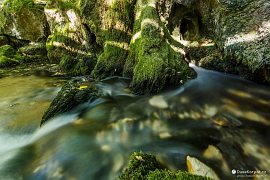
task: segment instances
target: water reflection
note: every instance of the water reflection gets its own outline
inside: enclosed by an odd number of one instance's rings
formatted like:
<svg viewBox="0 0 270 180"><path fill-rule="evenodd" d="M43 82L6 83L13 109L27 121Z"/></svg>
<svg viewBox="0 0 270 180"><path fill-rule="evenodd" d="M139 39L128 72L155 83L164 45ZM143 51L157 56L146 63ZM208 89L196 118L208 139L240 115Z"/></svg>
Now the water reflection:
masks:
<svg viewBox="0 0 270 180"><path fill-rule="evenodd" d="M270 139L269 129L270 115L269 108L270 100L269 87L262 86L231 76L194 67L198 74L198 78L189 82L180 88L149 97L141 97L130 94L127 88L127 80L119 78L113 78L102 81L97 85L105 95L91 104L83 104L74 111L68 112L52 120L30 136L17 141L9 141L10 145L15 144L20 144L12 149L0 151L0 178L24 179L114 179L124 168L131 152L138 150L155 154L168 168L175 169L186 168L185 159L187 155L195 156L214 169L221 179L233 179L231 169L267 170L270 166ZM12 138L17 139L17 135Z"/></svg>
<svg viewBox="0 0 270 180"><path fill-rule="evenodd" d="M41 116L48 107L50 103L60 89L61 83L62 80L55 78L43 78L35 76L14 76L12 77L8 77L0 78L0 132L17 133L21 134L22 132L26 133L30 133L37 129L39 125Z"/></svg>

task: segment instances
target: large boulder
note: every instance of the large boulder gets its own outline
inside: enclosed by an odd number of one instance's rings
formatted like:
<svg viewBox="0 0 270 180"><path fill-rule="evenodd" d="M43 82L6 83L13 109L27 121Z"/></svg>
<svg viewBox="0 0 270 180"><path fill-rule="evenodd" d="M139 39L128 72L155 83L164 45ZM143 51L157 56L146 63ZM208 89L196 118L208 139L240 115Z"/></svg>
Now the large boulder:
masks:
<svg viewBox="0 0 270 180"><path fill-rule="evenodd" d="M36 3L32 0L7 0L3 3L0 15L0 34L3 34L15 37L18 39L27 40L34 42L45 40L49 33L49 31L46 19L44 12L44 4L40 3Z"/></svg>
<svg viewBox="0 0 270 180"><path fill-rule="evenodd" d="M132 85L136 92L156 92L169 86L179 85L194 77L196 73L190 69L184 59L174 46L175 43L169 41L174 41L169 34L167 29L161 20L157 10L152 3L144 3L139 1L137 2L136 13L137 19L134 25L133 34L134 34L129 47L131 48L128 60L125 67L126 72L131 72L133 75L133 80ZM178 43L178 50L182 47Z"/></svg>
<svg viewBox="0 0 270 180"><path fill-rule="evenodd" d="M217 45L222 51L222 59L226 62L231 61L234 65L228 70L233 70L237 72L239 67L246 67L248 74L254 74L253 80L270 83L270 20L270 4L268 0L231 0L229 1L221 1L213 3L210 1L207 3L200 2L199 8L202 16L202 22L213 29L212 34ZM213 11L209 12L212 6ZM245 75L243 71L239 73ZM204 8L208 5L208 9ZM210 24L207 22L213 22Z"/></svg>

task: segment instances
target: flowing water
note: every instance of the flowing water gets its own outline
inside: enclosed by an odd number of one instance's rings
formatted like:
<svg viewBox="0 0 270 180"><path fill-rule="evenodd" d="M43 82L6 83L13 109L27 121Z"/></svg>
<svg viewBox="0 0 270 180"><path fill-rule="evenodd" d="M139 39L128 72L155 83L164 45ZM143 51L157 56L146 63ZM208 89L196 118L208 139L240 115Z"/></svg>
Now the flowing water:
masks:
<svg viewBox="0 0 270 180"><path fill-rule="evenodd" d="M53 85L55 80L35 77L8 77L0 79L0 113L1 122L0 137L0 179L50 179L55 180L72 179L115 179L127 165L129 156L133 151L141 151L154 154L164 165L173 170L186 168L186 155L196 157L213 169L221 179L232 179L237 177L231 174L231 169L242 170L254 170L269 171L270 163L270 88L263 86L231 76L194 67L198 74L196 79L190 81L183 86L154 96L137 96L130 94L127 88L127 80L120 78L112 78L101 81L97 85L104 96L90 103L85 103L73 110L56 117L40 128L38 127L42 114L59 89L57 86Z"/></svg>

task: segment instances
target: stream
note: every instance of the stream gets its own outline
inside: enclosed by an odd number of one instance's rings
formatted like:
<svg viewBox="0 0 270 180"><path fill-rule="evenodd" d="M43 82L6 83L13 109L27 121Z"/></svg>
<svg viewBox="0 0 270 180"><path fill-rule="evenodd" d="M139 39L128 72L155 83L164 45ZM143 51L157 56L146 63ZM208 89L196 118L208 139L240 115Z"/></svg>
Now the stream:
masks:
<svg viewBox="0 0 270 180"><path fill-rule="evenodd" d="M56 180L115 179L127 165L130 154L135 151L141 151L153 154L168 168L173 170L186 169L186 155L196 157L216 172L220 179L234 179L238 177L231 173L232 169L241 170L257 170L270 172L270 87L263 86L234 76L207 70L194 66L198 76L181 87L152 96L138 96L131 94L128 88L128 80L117 77L108 78L96 84L104 95L93 102L84 103L72 110L54 118L40 128L40 119L59 90L64 81L58 78L33 76L10 76L0 78L0 179L9 180L30 179L41 180L45 179Z"/></svg>

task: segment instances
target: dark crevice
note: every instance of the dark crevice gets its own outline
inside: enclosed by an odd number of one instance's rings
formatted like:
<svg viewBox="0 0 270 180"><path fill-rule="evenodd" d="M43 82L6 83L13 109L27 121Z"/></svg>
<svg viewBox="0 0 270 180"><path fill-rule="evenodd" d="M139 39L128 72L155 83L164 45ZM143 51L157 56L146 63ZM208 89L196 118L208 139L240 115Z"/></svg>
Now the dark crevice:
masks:
<svg viewBox="0 0 270 180"><path fill-rule="evenodd" d="M189 20L185 18L184 17L181 21L179 29L180 29L180 38L183 39L185 38L183 38L186 32L191 28L192 28L193 25L191 20Z"/></svg>
<svg viewBox="0 0 270 180"><path fill-rule="evenodd" d="M89 44L92 45L95 50L96 51L98 51L103 48L99 45L98 46L96 35L93 33L91 31L88 25L84 23L82 24L84 28L87 33L88 39Z"/></svg>

